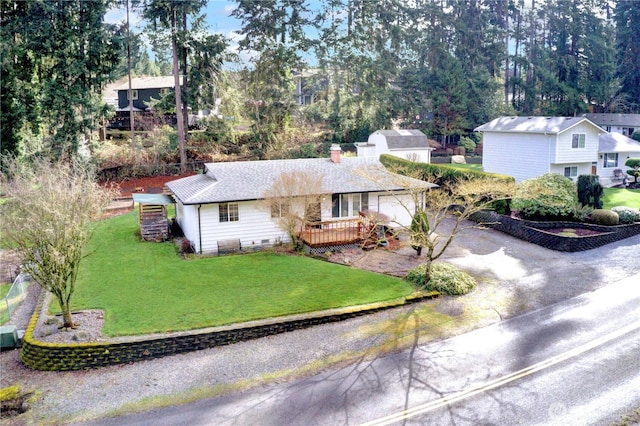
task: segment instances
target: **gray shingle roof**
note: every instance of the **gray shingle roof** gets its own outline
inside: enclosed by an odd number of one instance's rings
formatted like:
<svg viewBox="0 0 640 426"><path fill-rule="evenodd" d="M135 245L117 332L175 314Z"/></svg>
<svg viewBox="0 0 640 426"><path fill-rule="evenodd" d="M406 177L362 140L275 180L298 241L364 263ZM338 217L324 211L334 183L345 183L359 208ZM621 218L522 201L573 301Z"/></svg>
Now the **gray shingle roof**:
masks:
<svg viewBox="0 0 640 426"><path fill-rule="evenodd" d="M582 115L587 118L591 121L600 126L609 126L613 125L620 126L636 127L640 127L640 114L623 114L601 113L586 113Z"/></svg>
<svg viewBox="0 0 640 426"><path fill-rule="evenodd" d="M273 160L214 163L206 163L207 174L196 175L168 182L166 185L183 204L203 204L223 202L261 199L272 186L278 176L284 173L297 173L306 172L323 177L323 187L317 190L317 194L366 192L381 191L386 189L399 190L406 186L398 180L409 182L411 186L428 188L436 186L419 180L399 176L388 172L376 158L368 157L343 157L340 163L334 163L328 158L312 159ZM362 175L365 169L367 173L383 177L383 179L374 181Z"/></svg>
<svg viewBox="0 0 640 426"><path fill-rule="evenodd" d="M425 134L418 130L414 129L408 129L406 130L379 130L375 132L384 135L387 141L387 145L390 150L399 149L429 148L428 138Z"/></svg>
<svg viewBox="0 0 640 426"><path fill-rule="evenodd" d="M607 133L599 136L599 152L635 152L640 153L640 142L634 140L618 133Z"/></svg>
<svg viewBox="0 0 640 426"><path fill-rule="evenodd" d="M499 117L474 129L475 131L536 133L547 133L558 134L584 121L591 122L584 117L518 117L512 116L510 117Z"/></svg>

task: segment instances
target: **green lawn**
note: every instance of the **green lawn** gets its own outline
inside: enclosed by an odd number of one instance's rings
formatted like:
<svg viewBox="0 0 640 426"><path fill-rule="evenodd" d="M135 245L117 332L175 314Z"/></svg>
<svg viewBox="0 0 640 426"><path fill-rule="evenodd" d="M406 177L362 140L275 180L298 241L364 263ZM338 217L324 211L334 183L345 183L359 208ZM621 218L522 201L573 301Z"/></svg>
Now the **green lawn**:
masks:
<svg viewBox="0 0 640 426"><path fill-rule="evenodd" d="M623 206L635 208L640 208L640 189L609 188L604 188L603 209L610 209L617 206Z"/></svg>
<svg viewBox="0 0 640 426"><path fill-rule="evenodd" d="M11 287L12 283L0 283L0 325L6 323L9 319L5 297L9 291Z"/></svg>
<svg viewBox="0 0 640 426"><path fill-rule="evenodd" d="M97 228L90 246L92 253L82 264L72 305L74 310L97 308L106 310L103 334L110 336L129 335L193 329L285 315L397 299L412 293L413 287L403 280L330 263L306 257L265 252L246 255L198 258L190 260L180 259L172 243L141 242L136 235L137 227L137 212L103 221Z"/></svg>
<svg viewBox="0 0 640 426"><path fill-rule="evenodd" d="M446 164L441 164L443 165L461 169L474 170L478 171L482 171L482 164L458 164L448 163Z"/></svg>

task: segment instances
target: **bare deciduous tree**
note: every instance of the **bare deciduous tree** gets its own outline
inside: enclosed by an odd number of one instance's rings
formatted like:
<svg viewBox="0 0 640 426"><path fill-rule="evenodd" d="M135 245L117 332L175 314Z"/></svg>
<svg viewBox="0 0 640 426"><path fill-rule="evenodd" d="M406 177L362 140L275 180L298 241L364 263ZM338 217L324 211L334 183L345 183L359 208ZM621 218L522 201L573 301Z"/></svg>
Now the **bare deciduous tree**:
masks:
<svg viewBox="0 0 640 426"><path fill-rule="evenodd" d="M320 221L321 217L321 206L323 189L323 177L309 172L290 172L281 174L274 182L272 186L266 191L260 203L264 209L270 211L272 216L289 236L295 248L299 246L299 234L306 222Z"/></svg>
<svg viewBox="0 0 640 426"><path fill-rule="evenodd" d="M494 201L511 197L515 191L515 181L489 177L473 179L456 183L446 188L433 188L425 191L425 182L411 176L411 172L400 168L390 173L375 173L367 172L363 175L372 180L396 198L398 204L403 206L412 217L411 226L401 226L401 231L407 234L409 243L420 255L424 250L425 256L425 283L430 282L431 264L445 253L459 231L467 227L479 227L484 224L466 224L466 220L470 218L473 214L490 207Z"/></svg>
<svg viewBox="0 0 640 426"><path fill-rule="evenodd" d="M448 248L459 231L467 227L475 227L482 226L482 224L465 225L465 221L477 212L491 207L492 203L497 200L502 200L511 196L515 190L515 182L502 179L480 178L461 182L450 187L432 190L427 193L424 206L415 213L414 218L418 218L419 226L410 228L410 241L412 245L425 249L425 283L429 282L432 263L442 256ZM445 220L449 221L449 227L445 226Z"/></svg>
<svg viewBox="0 0 640 426"><path fill-rule="evenodd" d="M2 176L1 189L6 201L2 206L2 237L12 242L24 258L23 270L31 275L34 280L56 297L63 315L63 328L74 328L69 301L73 295L80 262L86 255L84 249L92 233L92 225L113 197L113 191L101 187L95 182L93 169L77 162L55 163L39 159L29 166L21 165L10 159L10 172Z"/></svg>

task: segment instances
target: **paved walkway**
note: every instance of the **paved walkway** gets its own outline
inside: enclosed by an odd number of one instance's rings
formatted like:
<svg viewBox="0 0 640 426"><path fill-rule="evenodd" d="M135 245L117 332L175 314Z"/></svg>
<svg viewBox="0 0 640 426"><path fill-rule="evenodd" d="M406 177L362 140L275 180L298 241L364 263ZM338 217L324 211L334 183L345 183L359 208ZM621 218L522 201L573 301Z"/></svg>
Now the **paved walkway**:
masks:
<svg viewBox="0 0 640 426"><path fill-rule="evenodd" d="M459 297L446 297L364 317L222 347L150 361L90 371L50 373L29 371L20 364L17 350L0 354L1 386L18 383L24 391L38 391L38 396L28 413L5 424L21 424L41 421L66 423L100 417L118 412L174 404L315 373L331 365L352 363L375 358L384 353L400 349L416 336L422 342L457 334L563 300L610 284L640 272L640 238L630 238L598 249L576 253L560 253L529 244L493 230L467 229L459 234L456 241L443 259L459 266L476 277L480 285L472 293ZM411 248L403 247L392 253L379 250L354 255L348 261L355 266L392 273L399 273L420 262ZM442 314L438 324L421 322L425 310Z"/></svg>

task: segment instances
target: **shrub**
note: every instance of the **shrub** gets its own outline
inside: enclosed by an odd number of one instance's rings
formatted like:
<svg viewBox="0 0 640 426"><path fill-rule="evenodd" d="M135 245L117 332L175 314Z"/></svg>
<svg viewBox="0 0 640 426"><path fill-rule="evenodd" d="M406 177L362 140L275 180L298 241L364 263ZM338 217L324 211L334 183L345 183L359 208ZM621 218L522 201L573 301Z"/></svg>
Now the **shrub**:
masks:
<svg viewBox="0 0 640 426"><path fill-rule="evenodd" d="M476 145L475 141L468 137L461 137L458 143L458 145L464 147L465 151L468 153L472 153L475 151Z"/></svg>
<svg viewBox="0 0 640 426"><path fill-rule="evenodd" d="M531 218L547 218L551 219L560 218L572 218L578 206L578 200L576 187L571 179L555 173L547 173L541 176L523 181L518 186L516 190L516 194L512 201L511 209L520 211L524 217Z"/></svg>
<svg viewBox="0 0 640 426"><path fill-rule="evenodd" d="M429 283L425 286L424 280L425 276L426 264L422 264L410 270L404 278L417 287L432 291L437 291L444 294L453 295L460 295L465 294L472 290L476 285L475 279L465 272L450 264L444 263L437 263L432 264Z"/></svg>
<svg viewBox="0 0 640 426"><path fill-rule="evenodd" d="M617 213L619 217L619 222L623 224L630 224L636 222L640 222L640 209L635 209L623 206L612 207L611 211Z"/></svg>
<svg viewBox="0 0 640 426"><path fill-rule="evenodd" d="M601 209L603 205L602 199L604 192L602 185L599 183L598 176L592 175L579 175L577 182L577 187L578 199L582 206L588 206L597 209Z"/></svg>
<svg viewBox="0 0 640 426"><path fill-rule="evenodd" d="M634 183L636 183L640 177L640 158L630 158L625 161L625 166L632 168L631 169L627 170L627 175L628 174L633 177L634 177Z"/></svg>
<svg viewBox="0 0 640 426"><path fill-rule="evenodd" d="M609 210L596 209L590 214L590 219L593 223L601 225L610 226L619 225L619 217L617 213L613 211Z"/></svg>

